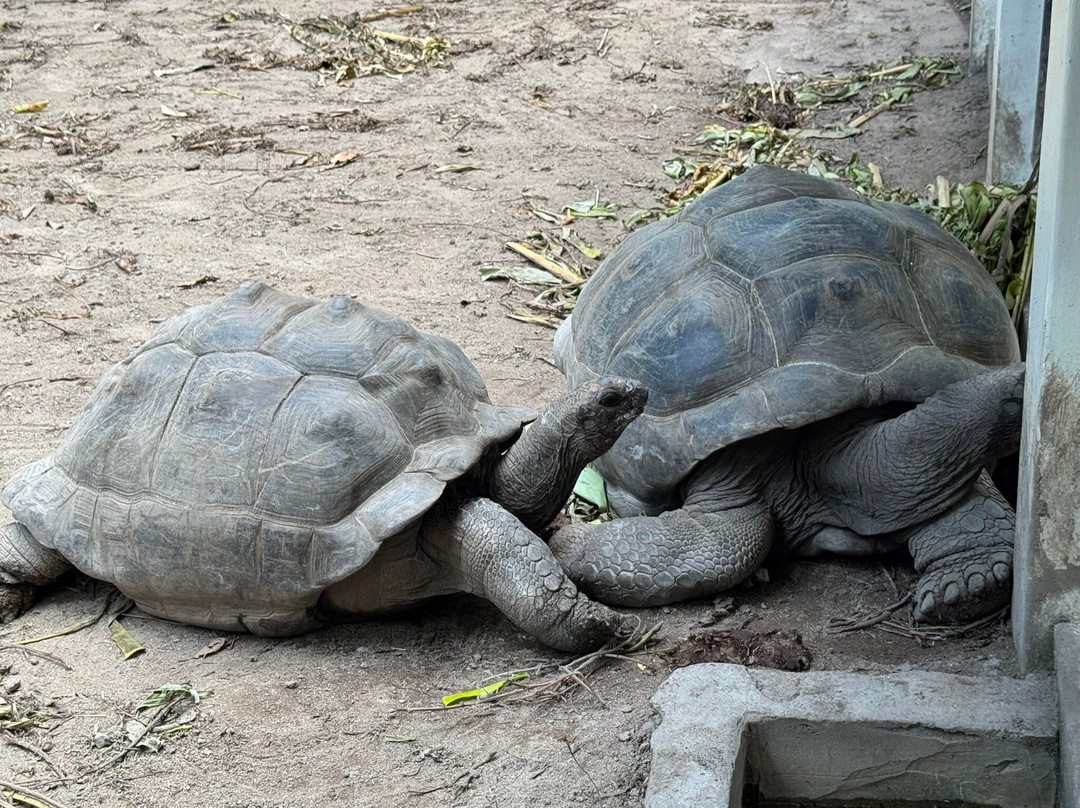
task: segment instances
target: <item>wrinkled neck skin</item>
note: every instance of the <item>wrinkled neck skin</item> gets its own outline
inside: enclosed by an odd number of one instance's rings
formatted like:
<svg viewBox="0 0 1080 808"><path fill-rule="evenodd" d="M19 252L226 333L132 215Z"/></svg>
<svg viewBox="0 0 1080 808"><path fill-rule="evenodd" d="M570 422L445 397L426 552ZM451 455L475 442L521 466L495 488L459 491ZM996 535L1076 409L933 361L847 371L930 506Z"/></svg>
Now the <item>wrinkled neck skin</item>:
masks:
<svg viewBox="0 0 1080 808"><path fill-rule="evenodd" d="M587 463L607 450L608 446L596 447L583 433L577 417L577 403L569 396L563 396L552 404L488 469L484 483L486 495L503 506L534 531L547 525L564 505L581 471Z"/></svg>
<svg viewBox="0 0 1080 808"><path fill-rule="evenodd" d="M799 449L801 430L778 430L742 441L718 452L698 467L683 486L683 509L693 512L715 512L743 507L753 502L759 502L768 508L777 526L779 542L774 546L774 552L788 553L814 536L821 528L830 523L827 506L813 495L801 461Z"/></svg>

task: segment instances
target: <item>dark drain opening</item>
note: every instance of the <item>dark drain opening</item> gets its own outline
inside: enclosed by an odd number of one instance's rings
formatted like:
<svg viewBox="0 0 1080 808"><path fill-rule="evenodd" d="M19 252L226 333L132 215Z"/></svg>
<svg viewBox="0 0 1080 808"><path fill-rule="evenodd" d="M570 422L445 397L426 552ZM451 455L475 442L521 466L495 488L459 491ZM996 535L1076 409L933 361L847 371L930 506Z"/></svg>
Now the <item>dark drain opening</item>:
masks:
<svg viewBox="0 0 1080 808"><path fill-rule="evenodd" d="M914 724L862 722L831 722L784 718L755 721L746 728L740 753L742 778L737 778L735 793L742 793L742 808L995 808L1003 805L1042 804L1033 797L1034 782L1026 795L1019 794L1016 774L1037 768L1030 749L1015 741L943 730Z"/></svg>

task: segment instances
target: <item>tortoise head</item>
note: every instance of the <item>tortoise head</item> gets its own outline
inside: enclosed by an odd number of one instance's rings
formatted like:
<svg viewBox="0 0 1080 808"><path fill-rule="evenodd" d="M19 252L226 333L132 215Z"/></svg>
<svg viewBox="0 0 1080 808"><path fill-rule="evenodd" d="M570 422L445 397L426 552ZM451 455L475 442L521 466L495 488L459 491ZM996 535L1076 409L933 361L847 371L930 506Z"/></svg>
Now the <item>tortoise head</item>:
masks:
<svg viewBox="0 0 1080 808"><path fill-rule="evenodd" d="M612 376L606 376L584 383L571 393L578 431L576 438L581 441L581 448L593 457L598 456L611 447L629 424L643 413L648 397L648 389L638 381Z"/></svg>

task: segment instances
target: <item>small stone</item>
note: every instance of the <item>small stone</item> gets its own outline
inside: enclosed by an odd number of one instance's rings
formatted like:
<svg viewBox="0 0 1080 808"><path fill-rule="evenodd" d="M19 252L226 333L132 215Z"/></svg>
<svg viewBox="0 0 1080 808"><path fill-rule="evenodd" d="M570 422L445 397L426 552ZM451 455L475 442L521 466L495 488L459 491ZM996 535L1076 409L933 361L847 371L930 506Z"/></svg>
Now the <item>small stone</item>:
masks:
<svg viewBox="0 0 1080 808"><path fill-rule="evenodd" d="M98 732L93 735L92 743L97 748L104 748L113 745L115 739L104 733Z"/></svg>
<svg viewBox="0 0 1080 808"><path fill-rule="evenodd" d="M13 677L4 681L0 688L4 693L9 695L18 692L21 688L21 679L17 677Z"/></svg>
<svg viewBox="0 0 1080 808"><path fill-rule="evenodd" d="M298 680L292 680L285 683L284 686L287 689L294 690L298 688L300 684Z"/></svg>
<svg viewBox="0 0 1080 808"><path fill-rule="evenodd" d="M617 737L620 742L626 742L630 740L633 734L629 731L622 731Z"/></svg>

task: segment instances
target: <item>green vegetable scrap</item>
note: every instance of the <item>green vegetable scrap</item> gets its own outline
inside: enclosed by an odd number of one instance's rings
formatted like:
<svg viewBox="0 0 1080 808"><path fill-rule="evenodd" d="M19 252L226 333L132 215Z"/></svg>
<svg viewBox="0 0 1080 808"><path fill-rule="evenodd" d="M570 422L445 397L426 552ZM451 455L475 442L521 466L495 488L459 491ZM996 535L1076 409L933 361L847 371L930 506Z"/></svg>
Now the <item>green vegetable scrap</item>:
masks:
<svg viewBox="0 0 1080 808"><path fill-rule="evenodd" d="M586 467L580 475L564 509L566 515L572 523L584 523L599 524L614 519L606 494L606 482L592 467Z"/></svg>
<svg viewBox="0 0 1080 808"><path fill-rule="evenodd" d="M606 200L601 201L598 197L595 198L571 203L563 207L563 211L572 217L591 218L607 218L612 219L616 218L616 205Z"/></svg>
<svg viewBox="0 0 1080 808"><path fill-rule="evenodd" d="M129 659L144 652L145 648L138 642L118 620L114 619L109 625L110 635L112 639L122 653L125 660Z"/></svg>
<svg viewBox="0 0 1080 808"><path fill-rule="evenodd" d="M593 504L601 511L608 511L608 501L606 495L606 484L601 475L590 466L586 466L582 471L573 489L573 494Z"/></svg>
<svg viewBox="0 0 1080 808"><path fill-rule="evenodd" d="M508 684L528 678L529 674L522 672L516 672L507 678L482 687L448 695L442 697L443 706L450 706L456 703L483 699L497 693Z"/></svg>
<svg viewBox="0 0 1080 808"><path fill-rule="evenodd" d="M153 709L157 709L168 706L182 699L189 698L196 704L213 694L211 691L199 691L186 682L182 684L164 684L152 692L139 703L135 707L136 712Z"/></svg>

